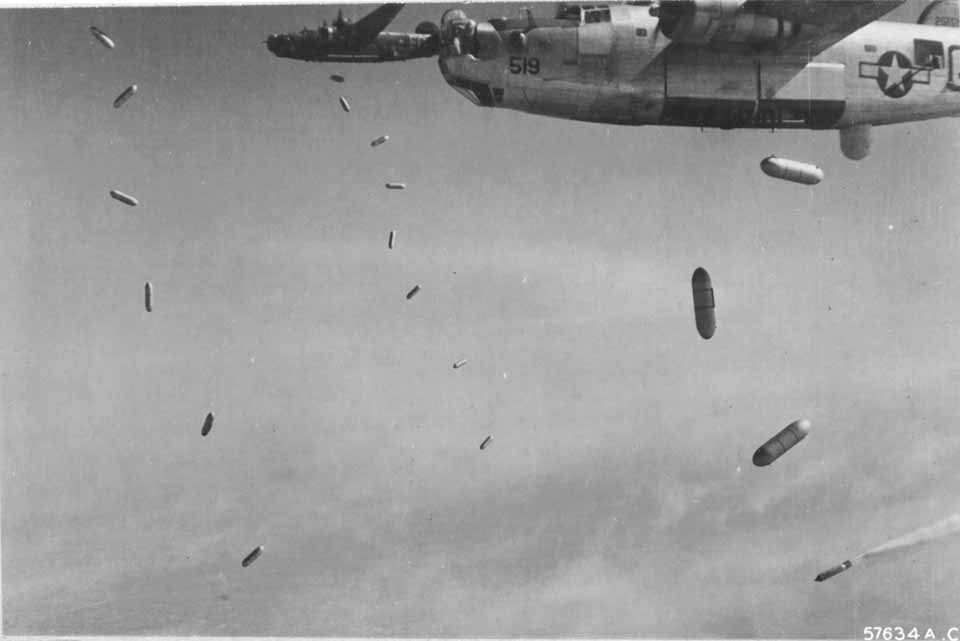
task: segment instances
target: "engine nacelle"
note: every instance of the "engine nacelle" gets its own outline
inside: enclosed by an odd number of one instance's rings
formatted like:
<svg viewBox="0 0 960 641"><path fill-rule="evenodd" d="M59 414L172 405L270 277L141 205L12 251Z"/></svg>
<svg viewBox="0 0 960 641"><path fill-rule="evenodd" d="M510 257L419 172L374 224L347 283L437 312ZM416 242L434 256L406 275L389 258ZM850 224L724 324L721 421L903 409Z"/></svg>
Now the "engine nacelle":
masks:
<svg viewBox="0 0 960 641"><path fill-rule="evenodd" d="M438 52L440 48L441 38L441 28L435 23L428 21L423 21L418 24L415 29L415 33L421 35L428 35L429 37L425 46L430 51L434 53Z"/></svg>
<svg viewBox="0 0 960 641"><path fill-rule="evenodd" d="M743 43L755 45L780 42L796 36L800 31L800 24L779 18L740 10L745 0L663 0L658 7L651 9L651 14L660 17L660 31L673 41L695 44L722 43Z"/></svg>

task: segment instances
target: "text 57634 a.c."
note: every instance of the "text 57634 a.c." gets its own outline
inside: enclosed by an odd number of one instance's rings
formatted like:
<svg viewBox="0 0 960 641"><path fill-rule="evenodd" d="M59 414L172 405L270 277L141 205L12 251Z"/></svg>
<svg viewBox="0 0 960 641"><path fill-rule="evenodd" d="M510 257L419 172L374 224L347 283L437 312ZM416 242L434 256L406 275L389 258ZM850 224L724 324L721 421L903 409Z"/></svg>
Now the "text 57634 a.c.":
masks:
<svg viewBox="0 0 960 641"><path fill-rule="evenodd" d="M950 627L945 634L940 634L932 628L925 627L881 626L866 626L863 630L863 641L960 641L960 627Z"/></svg>

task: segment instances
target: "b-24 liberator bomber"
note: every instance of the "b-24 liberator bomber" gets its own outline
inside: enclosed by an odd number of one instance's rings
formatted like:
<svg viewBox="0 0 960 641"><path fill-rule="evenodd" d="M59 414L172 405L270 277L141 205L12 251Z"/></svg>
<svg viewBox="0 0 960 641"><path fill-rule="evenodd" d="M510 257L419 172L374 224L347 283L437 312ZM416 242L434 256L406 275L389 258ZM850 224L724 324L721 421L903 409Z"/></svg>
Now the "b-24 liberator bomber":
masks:
<svg viewBox="0 0 960 641"><path fill-rule="evenodd" d="M871 126L960 115L960 32L956 0L935 0L926 7L917 24L878 21L905 0L661 0L628 2L621 4L559 5L552 18L536 19L530 11L518 18L470 19L463 9L449 9L441 18L438 37L439 68L446 82L476 105L512 109L540 115L608 124L739 128L839 130L841 151L855 161L869 154Z"/></svg>
<svg viewBox="0 0 960 641"><path fill-rule="evenodd" d="M403 7L401 3L390 3L381 6L355 23L345 19L341 10L336 20L329 27L325 22L316 30L304 29L299 32L271 34L265 42L269 50L277 56L307 61L322 62L379 62L431 57L438 53L439 43L439 27L429 22L420 23L414 34L383 32L384 28L393 20Z"/></svg>

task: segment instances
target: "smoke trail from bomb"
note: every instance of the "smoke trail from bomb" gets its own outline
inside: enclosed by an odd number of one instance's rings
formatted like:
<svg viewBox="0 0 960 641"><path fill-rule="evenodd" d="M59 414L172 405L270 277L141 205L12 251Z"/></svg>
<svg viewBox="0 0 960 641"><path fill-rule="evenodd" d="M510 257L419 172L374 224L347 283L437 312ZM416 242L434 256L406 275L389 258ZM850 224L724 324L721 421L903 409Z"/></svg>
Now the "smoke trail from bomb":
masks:
<svg viewBox="0 0 960 641"><path fill-rule="evenodd" d="M956 514L933 525L925 527L875 547L856 558L856 560L874 558L895 551L928 543L960 532L960 514Z"/></svg>
<svg viewBox="0 0 960 641"><path fill-rule="evenodd" d="M866 552L818 574L814 580L818 582L823 582L845 571L854 565L866 560L929 543L955 534L960 533L960 514L955 514L933 525L918 529L913 532L889 541Z"/></svg>

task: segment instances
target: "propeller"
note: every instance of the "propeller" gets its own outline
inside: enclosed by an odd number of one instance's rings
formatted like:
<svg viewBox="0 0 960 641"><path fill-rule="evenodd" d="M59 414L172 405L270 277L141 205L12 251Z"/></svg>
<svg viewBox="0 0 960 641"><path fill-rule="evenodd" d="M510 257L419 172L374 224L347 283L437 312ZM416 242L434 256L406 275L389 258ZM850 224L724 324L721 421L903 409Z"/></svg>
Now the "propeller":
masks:
<svg viewBox="0 0 960 641"><path fill-rule="evenodd" d="M440 31L440 39L441 47L448 48L457 56L462 55L463 44L462 40L466 33L469 24L469 20L463 10L457 9L449 9L441 16Z"/></svg>
<svg viewBox="0 0 960 641"><path fill-rule="evenodd" d="M457 9L450 9L442 15L440 29L440 39L441 47L446 48L454 56L469 54L481 59L489 59L496 56L501 44L501 37L493 25L487 22L479 23L468 18L464 11Z"/></svg>

